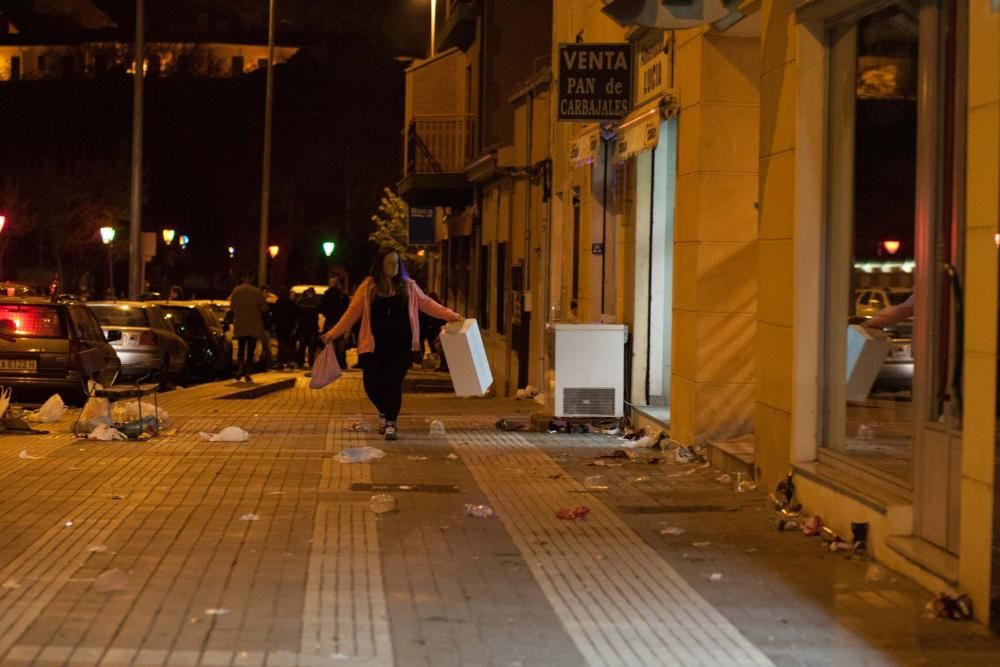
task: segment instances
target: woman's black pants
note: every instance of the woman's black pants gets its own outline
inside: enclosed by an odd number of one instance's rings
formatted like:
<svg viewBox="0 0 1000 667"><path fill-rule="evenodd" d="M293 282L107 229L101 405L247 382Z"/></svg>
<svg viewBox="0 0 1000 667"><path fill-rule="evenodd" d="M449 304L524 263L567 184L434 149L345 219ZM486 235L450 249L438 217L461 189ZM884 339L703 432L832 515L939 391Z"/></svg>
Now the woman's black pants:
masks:
<svg viewBox="0 0 1000 667"><path fill-rule="evenodd" d="M403 382L411 363L411 352L408 346L386 352L364 353L360 358L363 374L363 386L368 397L380 414L384 415L387 421L396 421L401 407Z"/></svg>

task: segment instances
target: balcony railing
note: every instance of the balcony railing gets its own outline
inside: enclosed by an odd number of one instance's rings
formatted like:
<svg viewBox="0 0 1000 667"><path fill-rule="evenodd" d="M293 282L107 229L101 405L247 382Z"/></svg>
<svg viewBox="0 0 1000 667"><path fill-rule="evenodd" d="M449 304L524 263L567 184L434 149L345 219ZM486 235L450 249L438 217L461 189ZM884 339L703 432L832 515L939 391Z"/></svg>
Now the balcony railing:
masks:
<svg viewBox="0 0 1000 667"><path fill-rule="evenodd" d="M450 115L448 116L422 116L413 118L407 128L405 144L406 168L404 176L414 174L453 173L461 172L473 157L475 120L471 115Z"/></svg>

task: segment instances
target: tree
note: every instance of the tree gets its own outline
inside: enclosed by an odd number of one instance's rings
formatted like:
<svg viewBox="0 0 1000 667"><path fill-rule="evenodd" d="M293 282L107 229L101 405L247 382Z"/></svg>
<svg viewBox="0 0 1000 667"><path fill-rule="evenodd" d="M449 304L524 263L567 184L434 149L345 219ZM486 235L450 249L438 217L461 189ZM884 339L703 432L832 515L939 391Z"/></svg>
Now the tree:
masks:
<svg viewBox="0 0 1000 667"><path fill-rule="evenodd" d="M422 274L426 267L426 258L411 251L408 241L409 237L408 231L409 213L408 205L391 188L385 187L378 208L378 212L370 217L375 224L375 229L369 236L369 240L375 243L379 246L388 245L396 249L399 253L411 274Z"/></svg>

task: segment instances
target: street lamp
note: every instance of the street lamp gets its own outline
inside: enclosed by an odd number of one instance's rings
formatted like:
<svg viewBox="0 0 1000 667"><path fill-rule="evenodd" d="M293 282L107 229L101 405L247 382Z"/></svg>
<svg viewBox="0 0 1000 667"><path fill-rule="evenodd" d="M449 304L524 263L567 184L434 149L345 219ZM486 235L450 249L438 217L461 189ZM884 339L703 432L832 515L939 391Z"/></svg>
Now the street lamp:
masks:
<svg viewBox="0 0 1000 667"><path fill-rule="evenodd" d="M901 242L897 240L887 240L883 242L883 246L890 255L894 255L900 248Z"/></svg>
<svg viewBox="0 0 1000 667"><path fill-rule="evenodd" d="M272 260L275 259L278 254L280 249L278 245L270 245L267 249L270 256Z"/></svg>
<svg viewBox="0 0 1000 667"><path fill-rule="evenodd" d="M186 249L186 248L190 241L189 237L186 235L181 235L178 240L180 246L182 250Z"/></svg>
<svg viewBox="0 0 1000 667"><path fill-rule="evenodd" d="M2 232L6 222L6 216L2 214L0 214L0 232Z"/></svg>
<svg viewBox="0 0 1000 667"><path fill-rule="evenodd" d="M322 243L323 252L327 258L331 257L335 249L335 243L331 241L327 241Z"/></svg>
<svg viewBox="0 0 1000 667"><path fill-rule="evenodd" d="M235 247L230 245L227 248L228 255L230 259L236 258L235 257L236 251Z"/></svg>
<svg viewBox="0 0 1000 667"><path fill-rule="evenodd" d="M169 246L175 238L176 233L174 229L162 229L162 237L165 244Z"/></svg>
<svg viewBox="0 0 1000 667"><path fill-rule="evenodd" d="M112 299L116 299L116 294L114 284L113 268L112 249L112 243L115 237L116 232L113 227L100 227L101 240L107 249L108 263L108 280L110 295Z"/></svg>

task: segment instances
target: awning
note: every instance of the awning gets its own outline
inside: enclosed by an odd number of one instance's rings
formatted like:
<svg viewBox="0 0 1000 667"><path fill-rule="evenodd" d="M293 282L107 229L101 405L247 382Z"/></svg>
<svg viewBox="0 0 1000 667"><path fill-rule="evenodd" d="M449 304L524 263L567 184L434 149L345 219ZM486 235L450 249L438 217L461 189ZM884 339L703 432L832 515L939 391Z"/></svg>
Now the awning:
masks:
<svg viewBox="0 0 1000 667"><path fill-rule="evenodd" d="M570 152L569 159L571 168L578 168L596 162L599 156L598 152L601 146L600 129L595 127L594 129L572 140L570 146Z"/></svg>
<svg viewBox="0 0 1000 667"><path fill-rule="evenodd" d="M617 128L617 142L613 158L617 161L624 161L642 152L656 147L658 142L660 123L664 118L676 115L678 103L673 90L666 94L644 105L627 116Z"/></svg>
<svg viewBox="0 0 1000 667"><path fill-rule="evenodd" d="M746 0L604 0L605 6L601 10L621 26L638 25L668 29L683 29L712 24L719 30L724 30L741 19L748 12L739 10Z"/></svg>

